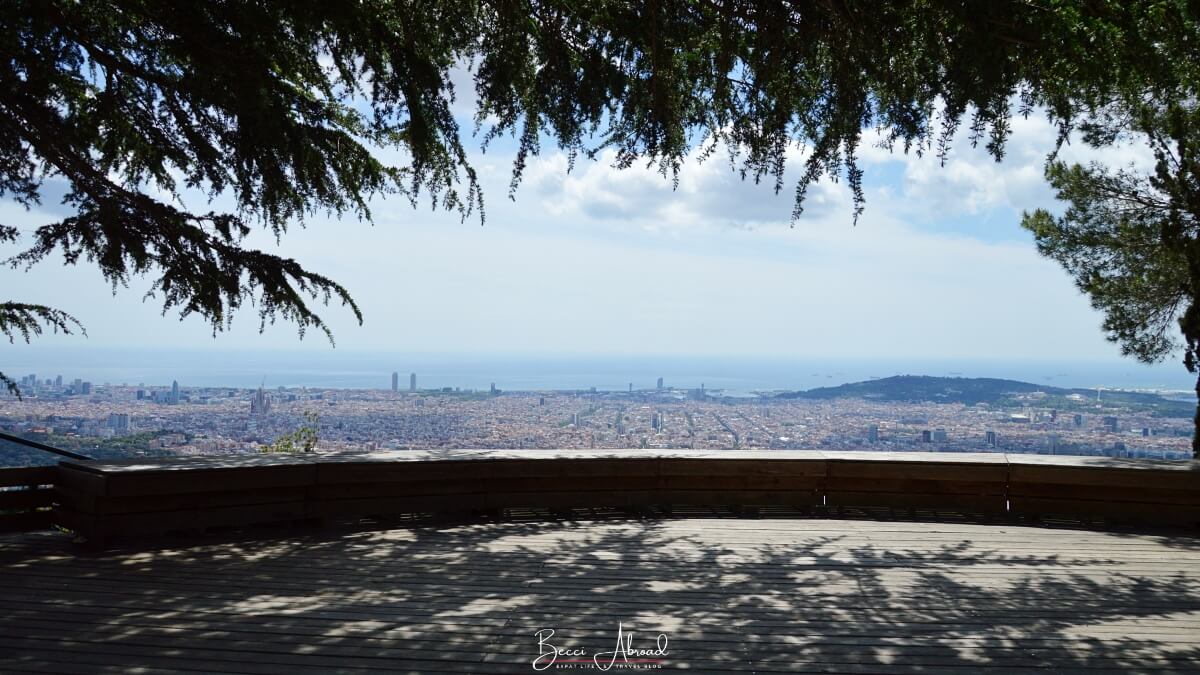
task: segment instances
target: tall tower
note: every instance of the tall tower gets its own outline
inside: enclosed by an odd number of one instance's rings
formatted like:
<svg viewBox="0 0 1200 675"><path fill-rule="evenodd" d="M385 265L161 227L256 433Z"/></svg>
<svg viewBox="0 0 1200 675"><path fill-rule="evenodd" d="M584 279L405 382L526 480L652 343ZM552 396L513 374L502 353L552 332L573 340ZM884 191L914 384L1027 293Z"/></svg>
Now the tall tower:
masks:
<svg viewBox="0 0 1200 675"><path fill-rule="evenodd" d="M271 402L270 396L266 393L264 388L261 386L255 393L251 401L251 414L265 415L270 412Z"/></svg>
<svg viewBox="0 0 1200 675"><path fill-rule="evenodd" d="M415 372L411 373L410 372L409 389L410 392L415 392L417 389L417 376Z"/></svg>
<svg viewBox="0 0 1200 675"><path fill-rule="evenodd" d="M398 384L399 380L398 372L394 371L391 376L391 389L394 393L398 391Z"/></svg>
<svg viewBox="0 0 1200 675"><path fill-rule="evenodd" d="M661 376L657 380L657 389L661 391L664 387L664 380Z"/></svg>
<svg viewBox="0 0 1200 675"><path fill-rule="evenodd" d="M179 404L180 398L179 385L177 381L173 381L172 385L170 401L171 405Z"/></svg>

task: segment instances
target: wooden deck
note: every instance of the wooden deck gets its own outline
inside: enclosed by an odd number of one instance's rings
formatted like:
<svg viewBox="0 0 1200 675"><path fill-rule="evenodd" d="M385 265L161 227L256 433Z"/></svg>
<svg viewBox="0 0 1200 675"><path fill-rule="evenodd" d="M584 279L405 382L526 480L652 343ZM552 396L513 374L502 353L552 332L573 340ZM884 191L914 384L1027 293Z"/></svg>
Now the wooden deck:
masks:
<svg viewBox="0 0 1200 675"><path fill-rule="evenodd" d="M681 519L501 522L461 525L393 525L379 529L289 529L257 537L162 539L157 548L119 549L86 555L71 547L65 534L44 531L0 537L0 670L7 672L225 672L234 673L439 672L532 673L540 629L555 630L548 643L587 654L564 656L549 672L615 649L618 628L634 633L633 648L651 648L658 633L667 635L667 654L639 665L706 673L881 672L996 674L1046 669L1064 673L1200 672L1200 540L1189 534L1124 533L998 525L806 519L696 518Z"/></svg>

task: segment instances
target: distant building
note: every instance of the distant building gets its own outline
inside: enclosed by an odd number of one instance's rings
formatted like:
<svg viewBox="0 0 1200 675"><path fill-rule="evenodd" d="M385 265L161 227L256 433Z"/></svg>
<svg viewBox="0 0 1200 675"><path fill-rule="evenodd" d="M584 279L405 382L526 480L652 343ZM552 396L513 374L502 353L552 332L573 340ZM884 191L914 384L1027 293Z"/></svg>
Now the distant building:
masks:
<svg viewBox="0 0 1200 675"><path fill-rule="evenodd" d="M179 385L177 381L173 381L171 391L170 397L168 402L172 405L177 405L180 401L180 390Z"/></svg>
<svg viewBox="0 0 1200 675"><path fill-rule="evenodd" d="M879 429L877 425L870 425L867 430L867 439L869 443L874 444L878 442L879 438Z"/></svg>
<svg viewBox="0 0 1200 675"><path fill-rule="evenodd" d="M143 389L138 389L136 393L136 400L144 400L146 397L146 391Z"/></svg>
<svg viewBox="0 0 1200 675"><path fill-rule="evenodd" d="M1148 427L1143 427L1142 430L1142 436L1145 437L1150 437L1152 434L1151 429Z"/></svg>
<svg viewBox="0 0 1200 675"><path fill-rule="evenodd" d="M947 442L947 434L944 428L938 428L933 431L932 437L933 442Z"/></svg>
<svg viewBox="0 0 1200 675"><path fill-rule="evenodd" d="M494 396L498 394L498 391L494 382L493 381L490 385L489 393Z"/></svg>
<svg viewBox="0 0 1200 675"><path fill-rule="evenodd" d="M985 432L985 444L989 447L997 447L998 441L998 437L995 431L990 430Z"/></svg>
<svg viewBox="0 0 1200 675"><path fill-rule="evenodd" d="M251 414L258 415L264 415L269 414L272 402L270 396L261 386L255 393L251 401Z"/></svg>
<svg viewBox="0 0 1200 675"><path fill-rule="evenodd" d="M394 371L391 375L391 390L396 393L398 390L399 377L398 372Z"/></svg>
<svg viewBox="0 0 1200 675"><path fill-rule="evenodd" d="M921 435L921 443L932 443L932 431L927 429L926 430L922 430Z"/></svg>
<svg viewBox="0 0 1200 675"><path fill-rule="evenodd" d="M632 393L633 391L633 382L629 383L628 388L629 393Z"/></svg>
<svg viewBox="0 0 1200 675"><path fill-rule="evenodd" d="M92 382L81 382L79 393L83 395L89 395L92 390Z"/></svg>
<svg viewBox="0 0 1200 675"><path fill-rule="evenodd" d="M1079 428L1083 426L1083 414L1075 414L1073 417L1073 423L1076 428Z"/></svg>
<svg viewBox="0 0 1200 675"><path fill-rule="evenodd" d="M54 386L57 387L61 388L63 385L63 379L62 375L58 375L55 379L55 382Z"/></svg>
<svg viewBox="0 0 1200 675"><path fill-rule="evenodd" d="M415 392L417 389L417 376L415 372L410 374L409 387L409 392Z"/></svg>
<svg viewBox="0 0 1200 675"><path fill-rule="evenodd" d="M1114 433L1119 430L1119 419L1115 416L1104 416L1102 419L1102 426L1107 430Z"/></svg>
<svg viewBox="0 0 1200 675"><path fill-rule="evenodd" d="M108 423L108 427L118 433L130 431L130 418L129 414L113 413L109 415Z"/></svg>
<svg viewBox="0 0 1200 675"><path fill-rule="evenodd" d="M661 391L664 387L664 380L661 376L657 380L657 389Z"/></svg>

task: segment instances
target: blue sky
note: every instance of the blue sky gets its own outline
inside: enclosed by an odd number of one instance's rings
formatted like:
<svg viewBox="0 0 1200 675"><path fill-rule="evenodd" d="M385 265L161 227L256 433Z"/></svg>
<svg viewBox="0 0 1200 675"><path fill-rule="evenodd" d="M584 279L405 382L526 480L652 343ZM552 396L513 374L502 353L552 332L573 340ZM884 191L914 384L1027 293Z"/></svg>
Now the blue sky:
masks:
<svg viewBox="0 0 1200 675"><path fill-rule="evenodd" d="M367 316L360 328L340 306L324 310L341 350L404 352L654 354L811 358L971 358L1117 361L1120 353L1100 334L1100 319L1057 265L1040 257L1018 223L1022 209L1055 205L1041 169L1056 132L1043 118L1016 120L1006 159L1000 165L959 137L948 162L874 148L869 134L863 152L868 205L856 227L846 188L827 180L810 189L807 214L792 228L788 227L796 170L782 193L738 179L718 152L708 163L687 162L677 191L652 169L614 170L606 156L566 172L566 157L549 146L531 160L515 203L506 199L513 145L502 141L472 158L483 179L488 224L410 206L402 198L374 203L375 224L319 217L287 234L278 245L267 233L256 233L249 244L285 254L347 285ZM298 342L293 326L275 325L260 334L253 309L237 317L231 331L214 337L202 321L161 315L157 300L143 300L147 280L113 291L92 267L64 268L54 258L29 272L0 270L4 299L48 303L74 313L88 328L88 337L47 337L41 346L128 346L309 351L318 356L331 348L318 333ZM1064 158L1146 166L1150 158L1137 146L1094 152L1076 145L1065 149ZM52 198L45 208L27 213L14 204L0 205L0 221L29 229L55 218ZM184 202L192 208L207 207L202 197L189 193ZM804 157L796 148L791 168Z"/></svg>

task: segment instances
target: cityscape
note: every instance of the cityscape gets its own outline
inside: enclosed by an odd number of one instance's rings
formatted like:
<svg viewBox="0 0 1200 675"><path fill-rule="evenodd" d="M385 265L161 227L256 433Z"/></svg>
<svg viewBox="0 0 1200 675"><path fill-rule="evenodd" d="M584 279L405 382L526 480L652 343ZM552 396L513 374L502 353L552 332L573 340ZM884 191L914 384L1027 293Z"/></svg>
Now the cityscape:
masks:
<svg viewBox="0 0 1200 675"><path fill-rule="evenodd" d="M491 382L489 389L420 388L418 373L392 372L389 386L376 389L190 387L176 381L167 386L97 384L77 379L22 377L22 397L0 396L0 430L99 457L178 456L260 452L274 440L306 424L306 415L315 414L319 433L318 451L339 452L441 448L589 449L594 448L787 449L1019 453L1083 455L1181 460L1190 458L1192 419L1115 398L1093 400L1076 393L1063 399L1035 389L1014 394L1004 404L879 400L868 396L813 399L790 397L785 392L729 395L719 390L674 388L661 377L649 390L629 385L626 391L506 391ZM0 442L0 461L10 466L47 461L37 453Z"/></svg>

